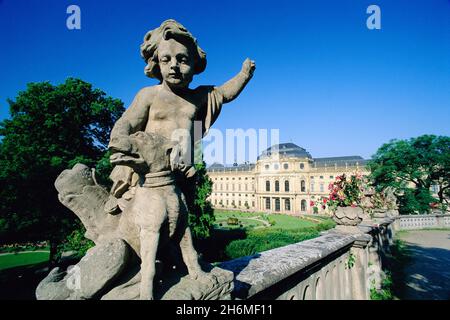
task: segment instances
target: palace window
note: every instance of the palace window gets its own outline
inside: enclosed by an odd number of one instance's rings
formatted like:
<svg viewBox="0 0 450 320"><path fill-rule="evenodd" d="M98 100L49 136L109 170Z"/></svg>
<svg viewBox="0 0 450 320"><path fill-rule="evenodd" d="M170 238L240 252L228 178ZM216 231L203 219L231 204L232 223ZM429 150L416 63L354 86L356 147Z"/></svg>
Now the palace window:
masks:
<svg viewBox="0 0 450 320"><path fill-rule="evenodd" d="M289 181L287 180L285 180L285 192L289 192Z"/></svg>
<svg viewBox="0 0 450 320"><path fill-rule="evenodd" d="M267 180L266 183L266 191L270 191L270 181Z"/></svg>
<svg viewBox="0 0 450 320"><path fill-rule="evenodd" d="M275 192L279 192L279 182L277 179L275 182Z"/></svg>
<svg viewBox="0 0 450 320"><path fill-rule="evenodd" d="M303 180L301 180L301 192L306 192L306 190L305 181Z"/></svg>
<svg viewBox="0 0 450 320"><path fill-rule="evenodd" d="M285 209L286 211L290 211L291 210L290 207L290 199L285 199Z"/></svg>
<svg viewBox="0 0 450 320"><path fill-rule="evenodd" d="M322 182L320 185L320 192L324 192L324 185Z"/></svg>
<svg viewBox="0 0 450 320"><path fill-rule="evenodd" d="M288 163L284 163L283 166L284 169L287 170L289 166Z"/></svg>
<svg viewBox="0 0 450 320"><path fill-rule="evenodd" d="M306 211L306 200L302 200L301 203L301 211L304 212Z"/></svg>
<svg viewBox="0 0 450 320"><path fill-rule="evenodd" d="M270 167L267 163L265 166L265 170L269 170Z"/></svg>
<svg viewBox="0 0 450 320"><path fill-rule="evenodd" d="M311 183L310 186L310 191L313 192L314 192L314 183Z"/></svg>
<svg viewBox="0 0 450 320"><path fill-rule="evenodd" d="M275 198L275 211L280 211L280 200L279 198Z"/></svg>
<svg viewBox="0 0 450 320"><path fill-rule="evenodd" d="M304 169L304 163L300 163L300 169Z"/></svg>
<svg viewBox="0 0 450 320"><path fill-rule="evenodd" d="M270 210L271 206L270 205L270 198L266 197L268 198L265 198L266 210Z"/></svg>

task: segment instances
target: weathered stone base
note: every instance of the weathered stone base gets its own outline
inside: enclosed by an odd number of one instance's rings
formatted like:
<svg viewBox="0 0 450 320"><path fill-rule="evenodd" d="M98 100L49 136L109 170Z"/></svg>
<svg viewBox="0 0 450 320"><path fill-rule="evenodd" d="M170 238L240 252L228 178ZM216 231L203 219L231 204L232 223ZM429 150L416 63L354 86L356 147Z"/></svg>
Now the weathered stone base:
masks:
<svg viewBox="0 0 450 320"><path fill-rule="evenodd" d="M96 246L90 249L84 257L75 266L71 266L65 271L60 271L59 268L54 268L47 277L43 279L36 289L36 298L39 300L78 300L93 299L102 294L102 291L109 287L124 269L128 261L129 255L129 248L125 241L119 239L115 239Z"/></svg>
<svg viewBox="0 0 450 320"><path fill-rule="evenodd" d="M114 300L139 300L141 275L138 261L129 257L129 248L123 240L116 239L108 243L92 248L84 258L77 264L69 267L66 271L62 271L58 268L54 268L45 279L41 281L36 291L37 300L82 300L91 299ZM203 269L211 269L203 278L192 279L184 272L175 269L158 273L163 274L163 278L157 276L155 279L154 290L155 299L162 300L230 300L233 288L233 272L207 265ZM162 265L158 264L157 269L162 270Z"/></svg>
<svg viewBox="0 0 450 320"><path fill-rule="evenodd" d="M233 287L233 273L219 268L214 268L208 273L206 277L200 278L195 280L186 275L180 278L179 273L174 272L163 280L161 279L155 283L155 298L163 300L230 300ZM103 300L139 300L140 284L140 273L138 273L128 281L116 287L101 298Z"/></svg>

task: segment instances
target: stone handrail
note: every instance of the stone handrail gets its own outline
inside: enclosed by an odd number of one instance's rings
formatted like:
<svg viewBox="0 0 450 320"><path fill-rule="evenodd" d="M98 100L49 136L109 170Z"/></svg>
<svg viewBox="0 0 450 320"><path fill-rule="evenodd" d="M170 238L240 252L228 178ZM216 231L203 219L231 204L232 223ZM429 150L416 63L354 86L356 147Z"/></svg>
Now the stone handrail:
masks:
<svg viewBox="0 0 450 320"><path fill-rule="evenodd" d="M416 230L428 228L450 228L450 214L427 214L423 215L406 215L396 216L394 226L395 230Z"/></svg>
<svg viewBox="0 0 450 320"><path fill-rule="evenodd" d="M371 222L359 225L360 233L345 233L334 229L323 233L320 237L283 247L270 250L251 256L243 257L222 263L219 267L234 272L234 288L233 295L235 299L280 299L284 300L295 299L369 299L370 286L379 286L381 270L381 262L392 241L393 233L392 225L393 219L387 219L376 222Z"/></svg>

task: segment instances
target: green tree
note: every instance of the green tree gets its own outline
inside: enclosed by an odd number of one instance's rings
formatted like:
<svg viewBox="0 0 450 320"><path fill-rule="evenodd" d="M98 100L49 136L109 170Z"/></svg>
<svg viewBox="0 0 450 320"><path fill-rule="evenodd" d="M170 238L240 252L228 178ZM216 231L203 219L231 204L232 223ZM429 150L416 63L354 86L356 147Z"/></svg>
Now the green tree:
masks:
<svg viewBox="0 0 450 320"><path fill-rule="evenodd" d="M10 118L0 122L0 186L0 242L46 240L51 243L51 258L56 252L57 245L76 229L80 227L79 219L58 201L57 193L54 187L55 178L65 169L70 168L76 163L80 162L92 167L97 167L101 174L100 181L106 181L109 169L105 154L111 128L124 111L123 104L120 100L107 97L103 91L93 88L91 84L78 79L70 78L62 84L54 86L48 82L28 84L26 91L19 92L15 100L8 100L10 111Z"/></svg>
<svg viewBox="0 0 450 320"><path fill-rule="evenodd" d="M192 205L189 209L189 223L193 237L196 239L206 239L210 237L215 219L214 215L214 211L210 202L207 198L209 197L212 191L212 182L207 175L206 166L205 162L203 162L195 165L197 172L195 176L195 197Z"/></svg>
<svg viewBox="0 0 450 320"><path fill-rule="evenodd" d="M450 137L445 136L423 135L416 138L412 138L408 140L393 140L381 146L368 164L371 171L370 177L373 184L379 189L383 189L390 186L394 188L396 194L399 199L399 209L402 214L423 213L430 209L430 203L438 201L444 205L448 200L448 193L450 182ZM430 189L433 185L438 186L438 199L433 198L431 194Z"/></svg>

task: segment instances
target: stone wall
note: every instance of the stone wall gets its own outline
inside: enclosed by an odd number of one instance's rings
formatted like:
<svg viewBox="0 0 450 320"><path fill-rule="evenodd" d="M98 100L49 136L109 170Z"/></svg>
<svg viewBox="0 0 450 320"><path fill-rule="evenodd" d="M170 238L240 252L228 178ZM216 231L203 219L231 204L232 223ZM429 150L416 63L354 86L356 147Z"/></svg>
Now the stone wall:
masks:
<svg viewBox="0 0 450 320"><path fill-rule="evenodd" d="M450 214L428 214L424 215L407 215L397 216L395 220L394 226L395 230L416 230L428 228L450 228Z"/></svg>
<svg viewBox="0 0 450 320"><path fill-rule="evenodd" d="M382 271L382 260L392 241L394 232L392 227L393 219L385 219L377 222L368 222L359 226L359 232L353 233L345 233L334 229L323 233L317 238L263 252L252 256L244 257L222 263L220 267L233 272L235 277L234 284L233 299L239 299L324 300L369 299L370 286L379 284Z"/></svg>

